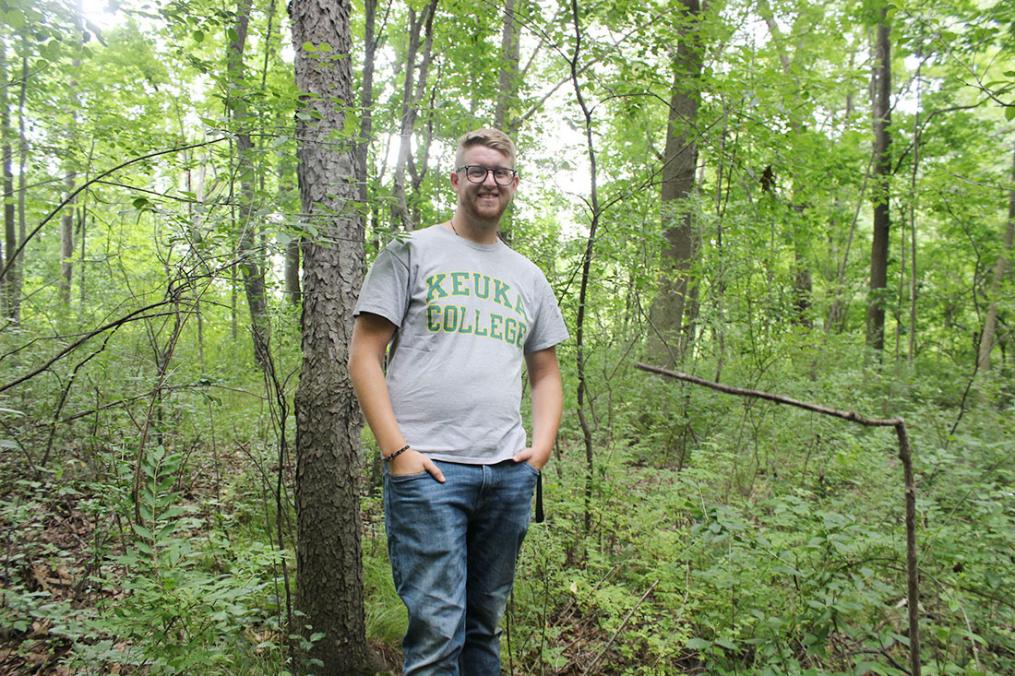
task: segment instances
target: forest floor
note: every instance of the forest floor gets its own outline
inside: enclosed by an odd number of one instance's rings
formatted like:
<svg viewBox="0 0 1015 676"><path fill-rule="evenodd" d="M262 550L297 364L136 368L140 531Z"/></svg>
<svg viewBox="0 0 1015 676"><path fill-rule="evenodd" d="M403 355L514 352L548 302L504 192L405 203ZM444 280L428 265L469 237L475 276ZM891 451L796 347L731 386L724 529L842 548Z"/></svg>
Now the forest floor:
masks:
<svg viewBox="0 0 1015 676"><path fill-rule="evenodd" d="M121 591L94 584L99 566L110 566L95 559L96 532L94 520L80 508L81 500L92 501L95 496L68 490L45 494L39 482L21 478L16 484L5 481L5 485L16 485L15 491L4 498L5 508L0 526L5 534L3 567L0 573L5 590L15 580L21 580L29 595L46 598L47 602L73 608L95 607L101 598L114 599ZM52 635L53 618L39 618L16 630L6 629L0 633L0 673L41 673L68 674L73 672L57 663L71 650L71 642ZM10 521L11 511L25 519L17 523Z"/></svg>

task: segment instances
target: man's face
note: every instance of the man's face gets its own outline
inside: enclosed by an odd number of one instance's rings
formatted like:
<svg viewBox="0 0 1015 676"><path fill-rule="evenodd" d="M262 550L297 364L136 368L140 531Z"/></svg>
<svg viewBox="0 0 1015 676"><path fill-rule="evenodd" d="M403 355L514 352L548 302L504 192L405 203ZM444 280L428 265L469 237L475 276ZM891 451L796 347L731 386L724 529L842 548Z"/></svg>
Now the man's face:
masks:
<svg viewBox="0 0 1015 676"><path fill-rule="evenodd" d="M468 219L478 224L497 225L504 211L510 202L519 182L518 175L514 176L509 184L505 186L497 185L492 172L488 172L481 183L472 183L466 176L466 172L462 170L451 173L451 183L457 194L459 208ZM463 154L460 166L466 165L483 167L488 169L513 168L506 156L497 150L480 145L476 145L467 148Z"/></svg>

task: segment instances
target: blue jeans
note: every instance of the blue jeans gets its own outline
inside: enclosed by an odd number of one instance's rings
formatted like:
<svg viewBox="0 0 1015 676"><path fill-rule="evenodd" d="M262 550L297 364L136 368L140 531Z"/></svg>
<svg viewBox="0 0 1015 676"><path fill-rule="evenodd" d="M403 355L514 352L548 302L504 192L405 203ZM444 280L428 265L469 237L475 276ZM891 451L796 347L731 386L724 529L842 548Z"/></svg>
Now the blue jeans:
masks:
<svg viewBox="0 0 1015 676"><path fill-rule="evenodd" d="M429 674L475 676L497 676L500 672L499 627L513 581L516 559L529 523L531 497L539 473L530 465L509 460L495 465L469 465L438 461L447 483L441 484L426 473L402 476L384 475L384 503L389 553L396 590L409 611L408 629L403 642L404 674Z"/></svg>

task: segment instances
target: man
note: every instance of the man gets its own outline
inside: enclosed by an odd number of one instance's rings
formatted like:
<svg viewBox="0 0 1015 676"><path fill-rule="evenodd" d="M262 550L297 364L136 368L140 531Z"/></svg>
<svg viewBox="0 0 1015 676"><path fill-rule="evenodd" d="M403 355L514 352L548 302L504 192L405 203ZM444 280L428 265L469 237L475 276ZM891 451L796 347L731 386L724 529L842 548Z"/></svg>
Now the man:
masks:
<svg viewBox="0 0 1015 676"><path fill-rule="evenodd" d="M403 644L405 674L499 675L499 625L513 581L516 557L528 526L532 493L539 473L550 456L562 410L562 387L554 346L569 337L550 286L538 268L498 239L499 222L519 183L512 140L496 129L480 129L461 137L450 182L457 195L457 207L450 221L413 232L406 240L393 242L379 254L362 287L350 350L349 370L356 394L385 459L384 504L390 556L396 588L408 610L409 624ZM521 365L523 355L531 386L533 429L531 446L520 421ZM382 367L388 343L392 343L386 378Z"/></svg>

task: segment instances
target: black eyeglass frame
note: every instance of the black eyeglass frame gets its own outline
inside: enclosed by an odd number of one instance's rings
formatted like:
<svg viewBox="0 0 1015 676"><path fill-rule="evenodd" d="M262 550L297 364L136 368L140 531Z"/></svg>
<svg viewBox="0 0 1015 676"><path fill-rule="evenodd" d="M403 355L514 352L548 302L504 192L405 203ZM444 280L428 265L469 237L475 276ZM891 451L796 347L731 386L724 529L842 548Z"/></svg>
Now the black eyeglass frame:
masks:
<svg viewBox="0 0 1015 676"><path fill-rule="evenodd" d="M493 173L494 180L497 185L503 187L509 186L518 175L517 170L505 167L498 167L490 168L479 165L463 165L456 168L456 172L465 172L466 179L471 183L478 184L485 182L487 175ZM477 180L470 176L470 170L475 168L484 170L482 177ZM504 171L509 172L506 182L502 182L498 179L497 172Z"/></svg>

